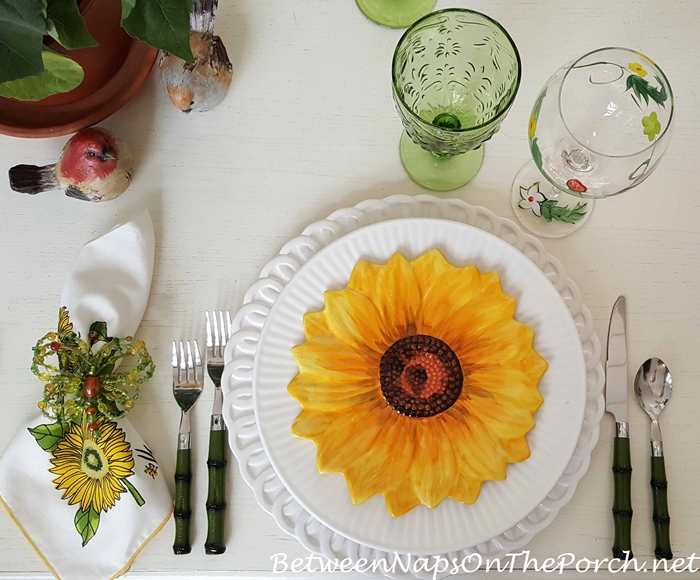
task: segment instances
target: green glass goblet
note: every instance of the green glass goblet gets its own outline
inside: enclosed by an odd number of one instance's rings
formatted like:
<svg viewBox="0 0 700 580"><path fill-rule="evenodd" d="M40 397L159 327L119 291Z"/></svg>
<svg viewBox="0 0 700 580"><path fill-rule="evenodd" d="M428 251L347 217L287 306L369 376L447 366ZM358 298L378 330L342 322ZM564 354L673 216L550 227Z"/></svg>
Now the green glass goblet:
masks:
<svg viewBox="0 0 700 580"><path fill-rule="evenodd" d="M366 17L379 25L391 28L406 28L425 15L431 12L435 5L436 0L356 0L357 5Z"/></svg>
<svg viewBox="0 0 700 580"><path fill-rule="evenodd" d="M513 40L499 23L483 14L465 9L448 9L434 12L417 21L404 33L395 50L392 67L393 96L405 129L400 144L401 160L410 177L425 188L438 191L449 191L465 185L476 175L482 165L484 153L483 144L497 132L516 96L521 78L521 66L519 54Z"/></svg>

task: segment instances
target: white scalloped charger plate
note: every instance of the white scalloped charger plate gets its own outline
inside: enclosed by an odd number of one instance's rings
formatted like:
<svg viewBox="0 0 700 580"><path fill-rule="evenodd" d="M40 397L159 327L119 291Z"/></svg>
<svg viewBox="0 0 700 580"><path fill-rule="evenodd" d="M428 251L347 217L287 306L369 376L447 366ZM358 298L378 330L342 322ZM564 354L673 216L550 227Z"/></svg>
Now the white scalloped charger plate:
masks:
<svg viewBox="0 0 700 580"><path fill-rule="evenodd" d="M328 219L310 225L302 235L286 244L279 255L264 268L259 281L254 284L244 298L244 304L234 320L235 336L228 344L226 355L227 365L223 381L225 392L225 416L228 426L231 446L238 459L243 477L253 489L261 506L272 515L283 530L297 537L306 548L332 559L393 559L393 554L372 548L337 533L309 513L293 496L276 473L264 448L253 408L253 367L261 334L271 309L287 285L310 258L329 243L362 226L392 219L410 217L433 217L474 225L503 239L530 259L552 283L568 308L579 335L586 366L586 399L584 421L574 452L564 472L545 498L526 516L507 530L479 544L443 555L450 558L463 558L475 552L487 557L499 557L523 546L552 521L558 512L572 497L576 486L587 470L591 452L597 442L599 422L605 408L602 395L603 371L600 362L600 344L593 330L592 319L574 283L567 278L560 263L550 256L537 240L525 234L512 222L498 217L488 210L471 206L459 200L444 200L431 196L424 195L416 197L396 196L382 200L368 200L355 207L334 212ZM394 578L430 577L431 573L411 573L398 568L388 574Z"/></svg>
<svg viewBox="0 0 700 580"><path fill-rule="evenodd" d="M283 484L306 510L334 531L365 545L385 551L429 555L459 550L488 540L515 525L537 507L560 478L571 457L581 432L586 398L586 369L577 330L562 298L543 273L528 258L498 237L465 224L426 218L382 221L345 235L314 255L293 277L273 305L262 332L255 359L253 378L255 415L267 456ZM506 481L485 481L476 504L468 505L447 498L434 510L421 505L398 519L389 514L380 494L360 505L352 504L343 474L322 475L317 471L315 443L292 436L291 427L302 406L286 392L289 383L299 371L290 350L305 340L303 317L306 312L322 310L324 291L345 288L358 259L384 264L397 251L412 260L435 247L455 266L475 265L483 272L497 271L504 291L517 299L516 319L535 330L535 348L550 365L538 387L545 401L536 414L536 427L527 436L532 456L524 462L508 465Z"/></svg>

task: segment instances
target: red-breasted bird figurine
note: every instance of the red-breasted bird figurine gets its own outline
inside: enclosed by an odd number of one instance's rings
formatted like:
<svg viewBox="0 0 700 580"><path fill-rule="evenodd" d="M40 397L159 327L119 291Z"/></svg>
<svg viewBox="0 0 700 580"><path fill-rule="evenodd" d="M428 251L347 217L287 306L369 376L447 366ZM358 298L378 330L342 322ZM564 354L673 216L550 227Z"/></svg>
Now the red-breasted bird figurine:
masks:
<svg viewBox="0 0 700 580"><path fill-rule="evenodd" d="M186 113L193 111L208 111L219 105L227 95L232 79L233 67L221 38L213 34L215 19L215 12L218 6L218 0L197 0L190 14L190 45L195 61L191 64L170 53L162 52L159 64L161 75L161 81L173 104L179 109Z"/></svg>
<svg viewBox="0 0 700 580"><path fill-rule="evenodd" d="M67 196L84 201L97 202L113 200L122 194L129 186L132 178L133 164L132 156L127 146L108 131L97 127L93 127L79 131L66 143L57 163L41 167L30 165L19 165L9 169L10 187L15 191L33 195L51 190L63 190Z"/></svg>

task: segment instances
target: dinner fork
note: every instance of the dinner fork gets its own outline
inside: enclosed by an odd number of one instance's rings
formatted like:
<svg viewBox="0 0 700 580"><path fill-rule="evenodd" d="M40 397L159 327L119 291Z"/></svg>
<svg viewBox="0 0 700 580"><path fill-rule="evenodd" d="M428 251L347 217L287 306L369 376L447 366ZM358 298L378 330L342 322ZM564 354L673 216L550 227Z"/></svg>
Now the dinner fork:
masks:
<svg viewBox="0 0 700 580"><path fill-rule="evenodd" d="M173 378L173 391L175 399L182 411L178 440L175 479L176 488L174 513L176 529L175 539L173 550L176 555L187 554L191 552L190 536L190 520L191 516L190 489L192 476L191 467L191 429L189 412L196 402L202 391L203 385L203 368L197 341L195 340L192 347L190 341L186 341L186 352L183 346L183 341L179 341L179 357L176 343L173 340L172 356Z"/></svg>
<svg viewBox="0 0 700 580"><path fill-rule="evenodd" d="M227 433L222 414L223 396L221 386L221 380L224 367L224 353L227 342L232 334L232 326L230 312L226 310L226 327L224 327L224 311L206 311L207 352L207 371L215 387L214 402L211 419L208 464L209 483L206 507L208 519L208 533L205 545L205 554L223 554L226 549L224 539L224 528L226 504L225 486L227 458L226 457Z"/></svg>

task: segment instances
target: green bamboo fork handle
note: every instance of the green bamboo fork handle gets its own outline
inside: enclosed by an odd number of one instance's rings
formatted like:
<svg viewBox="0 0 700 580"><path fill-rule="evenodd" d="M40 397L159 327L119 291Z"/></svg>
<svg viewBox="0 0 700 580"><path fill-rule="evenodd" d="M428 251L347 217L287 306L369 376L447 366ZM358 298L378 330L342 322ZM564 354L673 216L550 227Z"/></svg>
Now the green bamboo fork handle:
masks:
<svg viewBox="0 0 700 580"><path fill-rule="evenodd" d="M192 477L191 462L191 434L190 411L196 402L202 391L203 381L203 369L197 340L192 344L188 340L186 351L181 340L178 357L177 343L173 342L172 358L173 376L173 395L181 410L181 418L178 437L175 478L175 506L174 511L176 532L173 547L174 554L179 555L191 553L190 530L191 508L190 494Z"/></svg>
<svg viewBox="0 0 700 580"><path fill-rule="evenodd" d="M656 540L655 555L657 559L672 559L673 555L670 543L670 518L667 501L667 481L665 469L665 462L662 448L657 449L654 444L659 442L653 441L652 446L651 469L651 482L653 501L653 518Z"/></svg>
<svg viewBox="0 0 700 580"><path fill-rule="evenodd" d="M226 495L227 433L222 414L223 400L221 381L224 368L224 353L227 342L232 334L232 327L230 313L226 311L226 325L223 311L206 311L207 353L207 370L215 389L210 428L210 436L208 462L208 493L206 506L208 522L208 532L205 544L205 553L211 555L222 554L226 551L225 540Z"/></svg>
<svg viewBox="0 0 700 580"><path fill-rule="evenodd" d="M220 412L212 415L211 424L208 463L208 494L206 506L208 521L208 533L205 545L205 554L223 554L226 549L224 541L224 533L226 502L225 488L227 459L226 458L227 432ZM221 390L218 386L215 392L215 399L221 396Z"/></svg>
<svg viewBox="0 0 700 580"><path fill-rule="evenodd" d="M191 469L191 461L190 438L188 433L187 435L180 435L179 439L176 462L175 481L175 507L174 512L176 533L173 548L174 554L179 555L191 553L190 534L190 523L191 513L190 494L192 474Z"/></svg>
<svg viewBox="0 0 700 580"><path fill-rule="evenodd" d="M633 513L631 501L631 477L632 473L628 427L628 423L617 423L617 435L614 440L613 472L614 486L614 499L612 511L614 522L614 528L613 557L624 560L627 556L631 559L633 555L631 545L631 522Z"/></svg>

